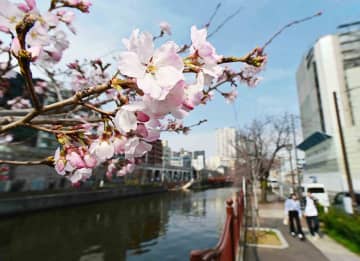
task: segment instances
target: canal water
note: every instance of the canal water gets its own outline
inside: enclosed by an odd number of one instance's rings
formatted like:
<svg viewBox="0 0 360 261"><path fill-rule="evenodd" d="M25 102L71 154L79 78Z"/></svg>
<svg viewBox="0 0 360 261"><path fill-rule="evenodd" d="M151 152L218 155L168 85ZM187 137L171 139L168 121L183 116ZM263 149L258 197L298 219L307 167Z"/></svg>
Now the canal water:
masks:
<svg viewBox="0 0 360 261"><path fill-rule="evenodd" d="M196 192L172 192L134 198L118 200L76 207L59 209L0 219L0 261L88 261L155 260L189 260L190 250L208 248L216 245L225 219L225 200L235 192L236 188L222 188Z"/></svg>

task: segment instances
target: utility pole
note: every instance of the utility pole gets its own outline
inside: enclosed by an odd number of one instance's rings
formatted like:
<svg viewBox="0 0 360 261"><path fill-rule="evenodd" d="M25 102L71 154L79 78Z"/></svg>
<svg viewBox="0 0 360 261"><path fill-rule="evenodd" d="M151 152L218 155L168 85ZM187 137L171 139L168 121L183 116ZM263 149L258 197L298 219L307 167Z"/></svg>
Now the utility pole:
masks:
<svg viewBox="0 0 360 261"><path fill-rule="evenodd" d="M352 180L350 172L349 164L346 150L346 146L344 141L344 137L342 128L338 105L337 96L336 92L334 90L333 95L334 103L335 107L337 123L340 139L342 154L344 161L345 168L345 172L347 179L349 189L349 193L352 199L352 204L354 212L357 204L356 200L355 193L354 193Z"/></svg>
<svg viewBox="0 0 360 261"><path fill-rule="evenodd" d="M301 194L300 188L301 186L301 181L299 172L297 164L298 164L298 156L297 149L296 138L295 125L294 120L294 116L295 115L291 114L291 123L293 138L294 153L295 157L295 170L297 177L297 184L298 182L297 191L298 197L300 200Z"/></svg>
<svg viewBox="0 0 360 261"><path fill-rule="evenodd" d="M287 149L289 153L289 160L291 173L292 181L292 191L293 189L292 193L295 193L296 192L295 187L295 182L294 171L292 161L292 156L291 154L292 146L293 145L289 144L287 145Z"/></svg>

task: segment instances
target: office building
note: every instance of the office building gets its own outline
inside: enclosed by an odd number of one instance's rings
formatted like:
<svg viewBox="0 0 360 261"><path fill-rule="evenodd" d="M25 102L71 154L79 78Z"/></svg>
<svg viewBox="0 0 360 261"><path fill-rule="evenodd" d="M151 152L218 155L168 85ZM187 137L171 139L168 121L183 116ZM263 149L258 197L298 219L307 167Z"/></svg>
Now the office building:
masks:
<svg viewBox="0 0 360 261"><path fill-rule="evenodd" d="M344 160L342 154L333 95L334 91L336 93L341 121L345 139L346 151L349 161L350 171L355 189L360 190L360 133L360 21L355 23L340 25L336 34L328 35L319 38L302 60L298 69L296 77L300 108L303 135L304 139L297 147L305 152L304 182L315 179L320 183L324 183L330 191L348 190L344 166Z"/></svg>

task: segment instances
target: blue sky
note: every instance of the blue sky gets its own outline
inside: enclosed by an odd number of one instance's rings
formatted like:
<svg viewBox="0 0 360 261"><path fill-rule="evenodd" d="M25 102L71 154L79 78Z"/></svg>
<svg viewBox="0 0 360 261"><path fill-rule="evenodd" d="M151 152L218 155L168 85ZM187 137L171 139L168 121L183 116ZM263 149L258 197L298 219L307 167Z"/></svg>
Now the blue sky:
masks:
<svg viewBox="0 0 360 261"><path fill-rule="evenodd" d="M298 104L295 77L296 70L301 58L305 53L320 36L335 32L339 24L360 20L360 0L227 0L223 0L221 9L213 22L213 29L225 17L241 6L241 12L210 40L215 46L219 54L241 56L256 46L260 46L276 31L288 22L308 16L320 11L325 12L322 16L310 21L291 28L280 36L268 47L267 52L269 59L262 83L256 88L239 87L238 99L234 105L226 104L222 98L218 97L206 106L201 106L188 117L185 122L189 124L194 123L201 119L208 119L207 123L194 129L187 137L174 134L164 136L174 150L183 147L191 150L204 148L208 155L215 155L215 129L227 126L234 126L248 124L252 119L272 114L279 114L286 111L291 113L298 114ZM160 0L125 0L121 1L99 0L93 0L93 6L89 15L78 15L76 23L78 34L73 38L73 44L65 55L65 61L70 61L77 57L87 57L94 58L105 55L110 51L122 48L121 39L129 36L132 30L136 28L157 34L159 21L168 21L172 26L173 38L178 44L189 43L190 26L194 24L200 26L207 22L208 18L219 1L211 0L184 0L180 1ZM234 106L239 115L237 123L234 116ZM42 7L45 1L40 1Z"/></svg>

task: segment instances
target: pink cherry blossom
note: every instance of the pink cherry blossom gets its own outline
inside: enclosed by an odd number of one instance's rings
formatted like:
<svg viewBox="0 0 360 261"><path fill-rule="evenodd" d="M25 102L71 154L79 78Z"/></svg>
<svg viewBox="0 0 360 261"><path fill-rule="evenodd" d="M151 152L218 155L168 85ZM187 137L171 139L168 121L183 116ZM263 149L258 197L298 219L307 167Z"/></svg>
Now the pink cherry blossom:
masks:
<svg viewBox="0 0 360 261"><path fill-rule="evenodd" d="M120 177L123 176L125 176L127 173L126 166L123 167L118 171L116 175Z"/></svg>
<svg viewBox="0 0 360 261"><path fill-rule="evenodd" d="M172 34L171 29L171 27L169 23L165 21L164 21L159 24L159 25L162 32L167 34L170 35Z"/></svg>
<svg viewBox="0 0 360 261"><path fill-rule="evenodd" d="M194 107L199 105L201 102L204 95L203 93L204 83L204 74L201 72L197 74L196 82L193 84L187 85L185 88L185 99L183 105L183 109L188 111L194 109Z"/></svg>
<svg viewBox="0 0 360 261"><path fill-rule="evenodd" d="M54 159L55 163L55 170L56 170L58 174L62 175L66 174L65 173L66 160L64 155L61 155L64 153L62 153L60 148L56 148L58 149L55 151Z"/></svg>
<svg viewBox="0 0 360 261"><path fill-rule="evenodd" d="M16 97L13 99L8 101L7 104L11 106L11 109L19 109L30 108L31 106L31 104L29 100L28 99L24 99L21 97Z"/></svg>
<svg viewBox="0 0 360 261"><path fill-rule="evenodd" d="M127 109L121 108L120 109L116 114L114 121L116 127L121 133L125 134L130 131L132 130L136 130L137 126L137 118L134 112L126 110Z"/></svg>
<svg viewBox="0 0 360 261"><path fill-rule="evenodd" d="M76 170L69 176L69 180L73 183L76 183L80 181L83 181L89 178L92 174L92 169L90 168L81 168Z"/></svg>
<svg viewBox="0 0 360 261"><path fill-rule="evenodd" d="M146 108L147 113L152 117L157 118L161 118L170 113L175 117L180 117L179 111L181 110L181 106L184 100L184 89L186 85L185 81L179 81L163 100L155 100L148 96L144 96L143 100Z"/></svg>
<svg viewBox="0 0 360 261"><path fill-rule="evenodd" d="M40 47L42 46L34 46L27 49L27 50L31 55L31 60L34 61L37 59L40 54L42 48ZM20 43L18 38L16 37L12 40L11 49L12 53L16 55L17 57L19 54L19 52L21 49Z"/></svg>
<svg viewBox="0 0 360 261"><path fill-rule="evenodd" d="M77 169L80 168L84 168L86 165L82 157L77 151L73 150L66 154L66 160L69 161L69 162L73 168Z"/></svg>
<svg viewBox="0 0 360 261"><path fill-rule="evenodd" d="M13 139L13 135L9 134L5 134L7 135L0 135L0 144L5 144L11 142Z"/></svg>
<svg viewBox="0 0 360 261"><path fill-rule="evenodd" d="M192 52L199 56L206 64L217 64L217 63L221 58L221 56L217 55L216 52L215 48L207 41L207 29L205 28L201 29L197 29L196 26L192 26L191 29L191 37L192 43L191 48Z"/></svg>
<svg viewBox="0 0 360 261"><path fill-rule="evenodd" d="M233 103L235 101L238 94L237 89L235 88L233 88L231 92L226 93L222 93L222 94L226 100L227 103Z"/></svg>
<svg viewBox="0 0 360 261"><path fill-rule="evenodd" d="M101 139L97 139L99 140L95 140L91 145L90 150L89 148L90 153L95 155L95 156L99 162L102 162L114 156L114 151L115 153L114 146L110 141Z"/></svg>
<svg viewBox="0 0 360 261"><path fill-rule="evenodd" d="M26 4L22 3L17 4L18 8L26 13L31 11L36 8L36 1L34 0L25 0L26 2Z"/></svg>
<svg viewBox="0 0 360 261"><path fill-rule="evenodd" d="M92 155L88 153L86 154L85 154L83 158L85 163L85 166L88 168L94 168L97 164L97 162L96 157L95 157Z"/></svg>
<svg viewBox="0 0 360 261"><path fill-rule="evenodd" d="M147 33L142 33L138 35L137 31L134 31L130 39L124 41L125 45L129 51L123 52L120 54L118 67L120 72L130 77L136 78L139 88L143 90L145 94L150 95L153 99L163 100L176 83L184 78L182 73L184 66L181 57L177 54L178 46L173 42L167 42L158 49L154 51L153 38L151 34Z"/></svg>
<svg viewBox="0 0 360 261"><path fill-rule="evenodd" d="M67 4L71 6L76 7L81 11L87 13L89 12L89 9L92 4L90 4L92 3L86 0L66 0Z"/></svg>
<svg viewBox="0 0 360 261"><path fill-rule="evenodd" d="M15 28L18 23L22 20L25 15L25 13L19 9L17 5L14 4L7 0L0 0L0 25L2 28L6 28L10 31L14 33L15 33Z"/></svg>
<svg viewBox="0 0 360 261"><path fill-rule="evenodd" d="M144 124L138 124L136 132L136 135L140 137L144 138L148 136L148 131Z"/></svg>
<svg viewBox="0 0 360 261"><path fill-rule="evenodd" d="M124 137L118 136L114 136L111 141L114 147L114 150L115 154L123 154L125 151L125 145L127 141Z"/></svg>
<svg viewBox="0 0 360 261"><path fill-rule="evenodd" d="M71 11L65 10L61 10L57 12L57 15L61 21L62 21L66 24L68 25L72 24L73 20L74 22L75 17L75 13Z"/></svg>
<svg viewBox="0 0 360 261"><path fill-rule="evenodd" d="M137 137L132 137L134 138L129 139L125 145L125 158L128 159L133 160L134 158L138 158L143 156L146 152L150 151L152 147L153 146L141 140Z"/></svg>
<svg viewBox="0 0 360 261"><path fill-rule="evenodd" d="M150 117L148 115L141 111L137 111L139 112L136 112L137 120L140 122L145 122L149 121Z"/></svg>
<svg viewBox="0 0 360 261"><path fill-rule="evenodd" d="M205 28L201 29L197 29L196 26L191 26L191 36L192 44L190 49L192 53L191 56L196 59L198 59L198 61L201 65L201 70L205 73L205 77L209 77L209 79L205 79L206 83L210 84L213 78L217 78L221 76L224 68L220 66L216 63L223 57L216 53L216 51L212 44L207 41L207 29Z"/></svg>

